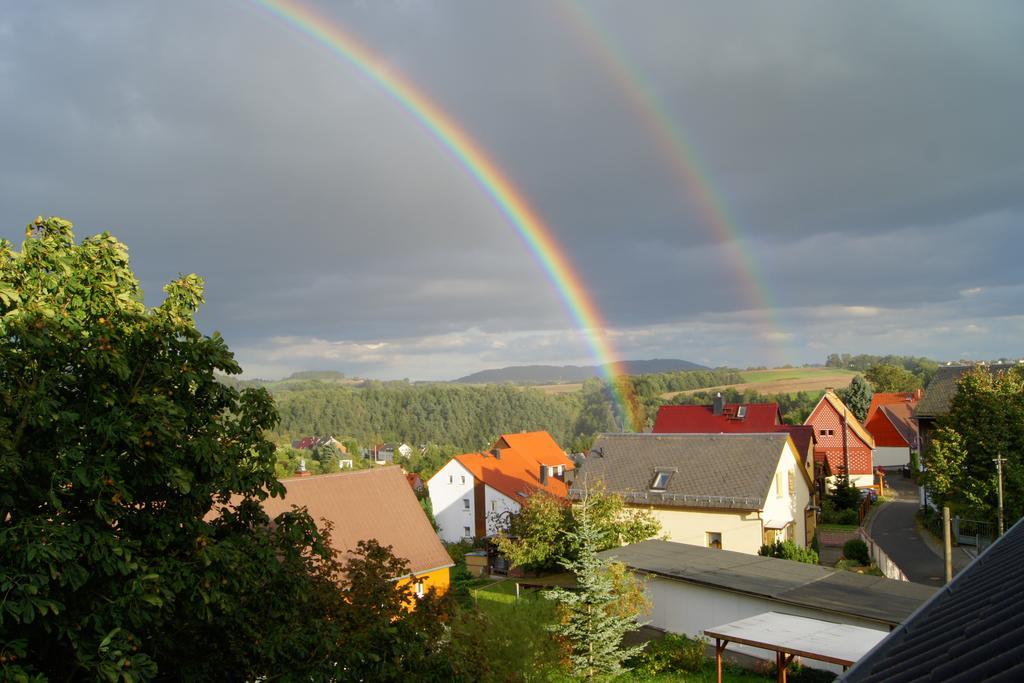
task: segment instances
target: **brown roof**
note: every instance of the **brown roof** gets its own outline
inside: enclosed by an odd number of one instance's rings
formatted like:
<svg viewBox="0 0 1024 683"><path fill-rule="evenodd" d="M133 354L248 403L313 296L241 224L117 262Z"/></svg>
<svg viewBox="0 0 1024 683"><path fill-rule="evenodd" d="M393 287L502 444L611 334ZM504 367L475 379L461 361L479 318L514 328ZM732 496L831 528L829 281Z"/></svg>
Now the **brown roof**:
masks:
<svg viewBox="0 0 1024 683"><path fill-rule="evenodd" d="M454 565L427 518L400 467L395 466L283 480L287 493L285 498L268 498L261 504L271 519L295 506L305 507L315 522L325 518L333 523L332 544L341 557L355 549L359 541L375 539L383 545L391 545L396 556L408 560L411 573L419 573Z"/></svg>

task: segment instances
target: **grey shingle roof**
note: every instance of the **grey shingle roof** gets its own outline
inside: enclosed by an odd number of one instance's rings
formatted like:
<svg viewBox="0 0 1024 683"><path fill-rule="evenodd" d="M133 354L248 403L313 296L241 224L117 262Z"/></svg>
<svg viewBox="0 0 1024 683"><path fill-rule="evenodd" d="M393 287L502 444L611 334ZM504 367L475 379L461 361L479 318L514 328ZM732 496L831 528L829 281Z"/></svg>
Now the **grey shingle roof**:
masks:
<svg viewBox="0 0 1024 683"><path fill-rule="evenodd" d="M621 562L633 569L672 579L755 596L785 604L805 607L895 626L910 615L935 593L935 589L927 586L779 559L658 540L649 540L600 553L603 557Z"/></svg>
<svg viewBox="0 0 1024 683"><path fill-rule="evenodd" d="M933 418L945 414L949 411L952 400L958 391L957 382L962 375L976 366L970 365L940 366L926 388L923 396L914 411L914 418ZM993 373L1004 371L1014 367L1014 364L994 364L986 367Z"/></svg>
<svg viewBox="0 0 1024 683"><path fill-rule="evenodd" d="M1008 532L862 659L846 674L845 681L1024 681L1024 521L1019 521Z"/></svg>
<svg viewBox="0 0 1024 683"><path fill-rule="evenodd" d="M622 495L627 501L679 507L704 507L758 510L762 508L788 437L787 433L753 434L604 434L598 437L584 464L578 470L569 495L578 497L585 487L603 481L608 491ZM651 485L658 470L674 471L664 492L652 491Z"/></svg>

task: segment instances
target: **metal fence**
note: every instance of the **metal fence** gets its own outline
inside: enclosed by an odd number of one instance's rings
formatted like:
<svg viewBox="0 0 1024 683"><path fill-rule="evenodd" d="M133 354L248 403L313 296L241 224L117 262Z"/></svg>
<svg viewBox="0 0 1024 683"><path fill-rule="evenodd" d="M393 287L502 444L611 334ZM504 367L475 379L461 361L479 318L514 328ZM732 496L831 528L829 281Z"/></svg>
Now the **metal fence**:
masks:
<svg viewBox="0 0 1024 683"><path fill-rule="evenodd" d="M952 521L952 537L957 544L975 546L979 553L994 542L997 532L995 525L988 522L963 518L956 516Z"/></svg>

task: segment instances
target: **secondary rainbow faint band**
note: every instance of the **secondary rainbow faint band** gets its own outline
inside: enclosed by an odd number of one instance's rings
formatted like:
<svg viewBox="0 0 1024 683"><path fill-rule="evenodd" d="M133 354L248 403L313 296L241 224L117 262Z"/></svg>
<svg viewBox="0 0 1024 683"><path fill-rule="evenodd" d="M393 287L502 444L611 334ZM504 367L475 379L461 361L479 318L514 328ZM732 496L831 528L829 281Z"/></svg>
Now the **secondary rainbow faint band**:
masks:
<svg viewBox="0 0 1024 683"><path fill-rule="evenodd" d="M255 4L351 66L376 85L423 125L431 134L458 162L492 201L519 235L547 275L575 326L583 336L610 387L613 399L627 428L640 428L629 382L619 381L623 370L606 333L606 326L599 310L554 234L533 209L525 197L471 136L420 90L344 29L338 21L319 14L306 5L289 0L251 0Z"/></svg>
<svg viewBox="0 0 1024 683"><path fill-rule="evenodd" d="M740 233L739 225L716 190L710 175L693 146L666 111L664 106L639 72L630 66L629 61L612 36L580 0L555 0L551 4L574 36L581 41L592 58L598 63L632 109L699 213L702 227L716 241L728 245L727 255L731 262L731 267L743 289L744 304L750 307L762 328L763 341L775 346L777 364L796 363L790 349L783 342L790 337L780 317L778 306L773 305L769 295L770 289L760 275L754 255Z"/></svg>

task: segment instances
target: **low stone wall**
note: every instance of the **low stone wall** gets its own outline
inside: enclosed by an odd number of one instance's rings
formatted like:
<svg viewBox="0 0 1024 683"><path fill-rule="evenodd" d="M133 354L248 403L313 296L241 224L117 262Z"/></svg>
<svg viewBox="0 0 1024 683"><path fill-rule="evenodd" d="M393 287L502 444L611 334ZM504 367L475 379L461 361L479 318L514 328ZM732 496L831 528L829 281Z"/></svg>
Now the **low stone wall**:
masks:
<svg viewBox="0 0 1024 683"><path fill-rule="evenodd" d="M873 540L863 528L861 528L858 535L868 546L869 554L872 560L887 578L903 581L910 581L904 573Z"/></svg>

